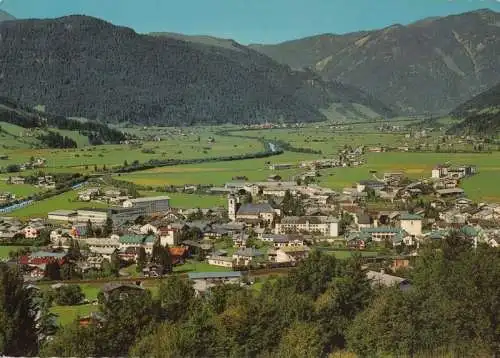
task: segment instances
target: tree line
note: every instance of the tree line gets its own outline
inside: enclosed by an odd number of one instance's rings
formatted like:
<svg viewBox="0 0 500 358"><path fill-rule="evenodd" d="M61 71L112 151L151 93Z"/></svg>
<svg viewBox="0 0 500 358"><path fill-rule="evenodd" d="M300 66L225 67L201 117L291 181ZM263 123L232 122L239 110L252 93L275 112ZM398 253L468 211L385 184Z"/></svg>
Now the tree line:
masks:
<svg viewBox="0 0 500 358"><path fill-rule="evenodd" d="M100 312L102 319L87 327L81 327L77 322L59 329L53 338L37 344L36 335L25 328L33 324L33 317L19 315L28 298L19 287L14 267L0 266L0 312L4 322L17 322L0 326L0 352L9 355L76 356L230 357L326 357L335 351L350 351L361 357L424 357L445 355L467 357L498 356L500 352L500 327L498 319L500 312L500 257L498 249L485 246L473 248L468 240L453 232L443 242L426 245L408 275L412 284L409 289L403 290L398 286L385 288L374 285L367 278L361 257L355 256L347 260L338 260L333 256L316 250L287 276L267 279L259 290L251 290L251 286L225 285L212 288L209 295L197 296L189 281L178 275L171 275L160 282L159 294L155 296L145 289L123 297L118 292L101 301ZM5 287L18 287L14 296Z"/></svg>

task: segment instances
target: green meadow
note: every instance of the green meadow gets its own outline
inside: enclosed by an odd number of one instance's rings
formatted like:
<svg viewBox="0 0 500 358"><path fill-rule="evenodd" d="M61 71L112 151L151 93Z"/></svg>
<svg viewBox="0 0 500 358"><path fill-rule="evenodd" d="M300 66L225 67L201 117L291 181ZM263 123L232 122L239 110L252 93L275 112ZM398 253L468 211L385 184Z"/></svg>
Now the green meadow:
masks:
<svg viewBox="0 0 500 358"><path fill-rule="evenodd" d="M22 218L35 217L46 217L48 212L60 209L65 209L70 210L88 208L105 208L108 206L104 203L90 202L91 203L78 201L77 200L78 191L71 191L40 201L36 202L31 205L9 213L9 216L13 216Z"/></svg>
<svg viewBox="0 0 500 358"><path fill-rule="evenodd" d="M449 162L453 165L470 164L477 165L480 173L471 178L465 179L461 184L470 198L474 200L500 201L500 186L495 184L500 176L500 152L486 153L453 153L419 152L388 152L386 153L369 153L365 154L366 164L356 167L327 169L320 171L319 184L330 188L339 190L345 187L350 187L358 181L364 179L369 179L373 177L372 171L376 171L382 176L383 172L396 171L402 171L409 177L416 179L430 177L431 170L437 164ZM139 184L155 186L193 184L207 184L222 185L236 176L247 176L250 182L264 180L271 174L277 174L286 180L303 171L297 168L278 171L269 170L267 163L287 163L298 164L302 161L315 159L322 156L307 154L286 152L282 155L269 158L245 160L233 162L206 163L158 168L149 170L121 175L117 179L129 181Z"/></svg>
<svg viewBox="0 0 500 358"><path fill-rule="evenodd" d="M119 175L115 178L133 182L137 184L154 186L169 185L200 184L208 184L221 185L231 180L237 176L245 176L251 181L257 181L266 180L269 175L279 174L285 181L301 171L297 168L293 169L275 171L269 169L269 163L292 163L297 164L305 160L312 160L318 158L318 155L303 153L295 153L287 152L283 154L267 158L250 159L237 161L221 162L214 162L184 165L156 168L148 170Z"/></svg>
<svg viewBox="0 0 500 358"><path fill-rule="evenodd" d="M22 246L14 246L4 245L0 245L0 259L8 259L9 257L9 253L13 251L15 252L23 248Z"/></svg>
<svg viewBox="0 0 500 358"><path fill-rule="evenodd" d="M235 126L179 128L139 127L121 129L148 140L139 145L118 145L86 146L85 137L73 137L83 147L75 149L34 149L24 146L14 149L4 149L2 153L9 155L9 159L0 161L0 166L27 161L31 156L47 158L46 172L69 172L92 173L97 168L118 166L135 161L143 162L153 159L169 159L214 157L256 152L264 149L258 139L285 141L294 147L321 150L322 154L287 152L273 157L225 162L213 162L163 167L123 174L116 174L114 178L146 186L159 187L168 185L209 184L220 186L236 177L247 177L249 181L264 181L271 175L278 174L286 181L305 171L297 167L291 169L274 171L269 169L269 164L280 163L298 164L302 161L333 157L345 146L413 146L417 144L425 145L426 152L402 152L368 153L363 157L367 164L358 167L323 169L318 180L319 184L337 190L352 186L356 181L372 178L372 170L381 174L386 171L402 171L412 178L429 177L432 167L439 163L450 162L454 164L476 164L479 169L479 174L463 181L461 185L472 200L500 201L500 186L494 184L500 176L500 152L495 149L491 154L486 152L467 154L442 153L435 150L438 145L444 150L450 148L472 148L459 137L442 141L442 131L436 130L426 139L409 138L404 134L410 132L405 126L412 123L401 119L384 123L401 127L399 132L379 131L380 122L357 124L324 122L299 128L240 130ZM44 216L47 212L57 209L76 209L89 206L104 207L104 204L75 202L76 192L70 192L35 204L12 213L19 217ZM198 207L203 208L224 205L224 196L195 195L179 193L168 193L172 198L172 205L179 208ZM39 190L30 186L11 186L0 180L0 191L9 191L21 197L28 195ZM19 135L23 128L2 124L3 135ZM230 130L229 134L247 136L253 138L243 138L219 135L221 130ZM159 136L161 141L152 141L152 136ZM152 192L145 195L161 195L161 192ZM8 178L4 173L0 179ZM21 174L31 174L31 170Z"/></svg>
<svg viewBox="0 0 500 358"><path fill-rule="evenodd" d="M12 185L6 183L8 176L0 176L0 192L9 192L16 195L17 198L22 198L38 192L43 191L43 189L38 188L34 186L27 184Z"/></svg>

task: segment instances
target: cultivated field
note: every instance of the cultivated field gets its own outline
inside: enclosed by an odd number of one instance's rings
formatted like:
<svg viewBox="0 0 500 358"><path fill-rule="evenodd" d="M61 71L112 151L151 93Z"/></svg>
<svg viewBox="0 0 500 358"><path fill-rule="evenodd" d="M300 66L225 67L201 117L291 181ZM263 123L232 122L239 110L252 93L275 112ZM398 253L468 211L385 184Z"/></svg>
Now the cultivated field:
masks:
<svg viewBox="0 0 500 358"><path fill-rule="evenodd" d="M46 217L48 212L60 209L66 209L70 210L88 208L105 208L108 206L104 203L90 202L85 202L77 201L77 191L71 191L55 196L45 200L33 203L33 204L9 213L9 216L24 218L35 217Z"/></svg>

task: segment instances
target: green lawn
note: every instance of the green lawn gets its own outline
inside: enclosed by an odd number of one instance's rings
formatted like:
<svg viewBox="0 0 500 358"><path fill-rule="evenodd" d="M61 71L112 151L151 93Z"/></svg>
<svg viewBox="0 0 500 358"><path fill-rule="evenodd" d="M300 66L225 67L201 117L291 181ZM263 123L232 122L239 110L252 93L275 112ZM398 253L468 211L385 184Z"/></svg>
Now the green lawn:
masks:
<svg viewBox="0 0 500 358"><path fill-rule="evenodd" d="M379 253L375 251L358 251L338 250L333 249L331 250L326 250L323 252L333 255L338 259L342 259L341 260L350 258L351 257L356 254L361 254L361 256L366 257L373 257L378 256Z"/></svg>
<svg viewBox="0 0 500 358"><path fill-rule="evenodd" d="M12 251L17 251L23 248L22 246L2 246L4 245L0 246L0 259L10 258L9 257L9 253Z"/></svg>
<svg viewBox="0 0 500 358"><path fill-rule="evenodd" d="M48 212L60 209L67 209L69 210L87 208L105 208L108 206L103 203L97 203L93 202L89 203L77 201L76 200L78 193L75 191L70 191L60 195L41 201L35 203L31 205L9 213L10 216L21 217L46 217Z"/></svg>
<svg viewBox="0 0 500 358"><path fill-rule="evenodd" d="M86 304L85 305L67 306L55 306L51 308L51 312L56 314L59 318L57 320L59 324L63 326L71 323L79 317L88 316L91 312L95 312L99 311L99 305Z"/></svg>
<svg viewBox="0 0 500 358"><path fill-rule="evenodd" d="M195 260L190 260L185 263L185 264L177 266L174 267L174 272L224 272L231 271L231 269L223 267L211 265L207 264L209 263L194 261Z"/></svg>
<svg viewBox="0 0 500 358"><path fill-rule="evenodd" d="M35 193L43 191L43 189L38 188L34 186L27 184L23 184L17 185L7 184L5 180L2 179L8 179L8 176L2 176L4 177L0 177L0 192L9 192L16 195L16 199L23 198Z"/></svg>

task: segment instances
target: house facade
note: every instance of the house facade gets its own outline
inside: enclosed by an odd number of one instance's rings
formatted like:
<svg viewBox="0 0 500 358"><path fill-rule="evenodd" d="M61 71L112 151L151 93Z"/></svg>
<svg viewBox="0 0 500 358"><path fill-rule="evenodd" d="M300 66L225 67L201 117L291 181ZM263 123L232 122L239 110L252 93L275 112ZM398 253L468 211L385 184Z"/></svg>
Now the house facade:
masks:
<svg viewBox="0 0 500 358"><path fill-rule="evenodd" d="M276 224L275 229L275 234L283 234L305 232L314 234L315 233L328 237L338 237L339 230L338 225L338 221L336 218L327 216L290 216L281 218L281 222Z"/></svg>

